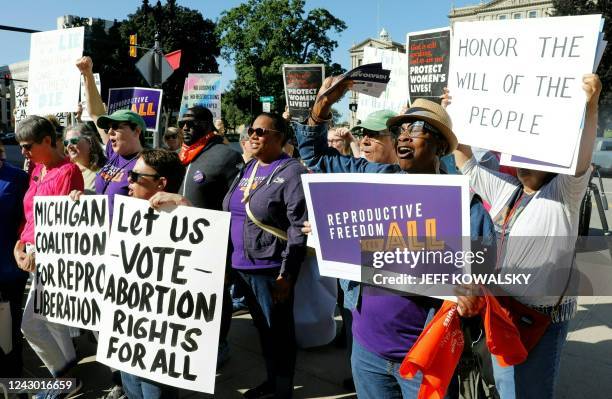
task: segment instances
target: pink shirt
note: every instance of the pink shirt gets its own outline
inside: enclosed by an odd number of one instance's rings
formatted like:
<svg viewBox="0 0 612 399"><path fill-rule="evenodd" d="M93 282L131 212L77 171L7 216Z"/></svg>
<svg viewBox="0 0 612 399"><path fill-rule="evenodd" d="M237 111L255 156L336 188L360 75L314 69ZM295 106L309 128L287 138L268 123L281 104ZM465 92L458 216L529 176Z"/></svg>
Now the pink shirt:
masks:
<svg viewBox="0 0 612 399"><path fill-rule="evenodd" d="M43 179L40 179L40 175L43 168L43 164L36 164L35 168L30 176L30 181L28 190L23 199L25 222L20 238L22 242L34 244L34 228L35 228L33 211L34 207L34 196L60 196L67 195L73 190L84 191L84 183L82 175L77 165L73 164L66 158L60 164L53 168L49 169Z"/></svg>

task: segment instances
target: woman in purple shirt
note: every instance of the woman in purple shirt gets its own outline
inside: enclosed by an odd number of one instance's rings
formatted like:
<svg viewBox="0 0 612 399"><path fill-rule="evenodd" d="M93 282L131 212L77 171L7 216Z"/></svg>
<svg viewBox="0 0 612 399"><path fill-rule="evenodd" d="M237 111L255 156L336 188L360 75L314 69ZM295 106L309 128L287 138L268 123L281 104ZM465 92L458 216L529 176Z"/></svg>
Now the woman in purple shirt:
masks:
<svg viewBox="0 0 612 399"><path fill-rule="evenodd" d="M296 352L293 311L293 290L300 266L305 256L306 238L300 229L307 217L306 205L300 175L306 172L306 168L297 161L284 153L282 149L287 140L287 124L280 115L264 113L257 117L248 131L249 137L248 145L253 158L237 176L224 200L223 209L231 211L231 263L238 276L238 283L245 294L248 306L259 333L262 350L266 363L267 381L243 394L247 398L257 398L261 397L288 398L292 397Z"/></svg>

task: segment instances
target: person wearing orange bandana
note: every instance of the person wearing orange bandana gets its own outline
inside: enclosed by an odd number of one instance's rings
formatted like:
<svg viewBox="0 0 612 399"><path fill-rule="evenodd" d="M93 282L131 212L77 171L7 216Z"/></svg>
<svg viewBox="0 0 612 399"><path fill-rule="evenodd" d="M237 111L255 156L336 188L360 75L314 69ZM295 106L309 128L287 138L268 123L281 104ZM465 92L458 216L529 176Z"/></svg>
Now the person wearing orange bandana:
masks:
<svg viewBox="0 0 612 399"><path fill-rule="evenodd" d="M183 136L183 145L179 154L180 161L186 166L186 173L179 191L180 195L188 200L196 207L215 210L221 210L223 200L237 174L245 166L241 154L234 150L229 146L223 144L223 137L215 134L212 111L199 105L188 109L178 122L178 126ZM223 300L219 351L217 363L219 366L229 358L229 347L226 338L230 328L232 312L232 302L228 284L224 293Z"/></svg>

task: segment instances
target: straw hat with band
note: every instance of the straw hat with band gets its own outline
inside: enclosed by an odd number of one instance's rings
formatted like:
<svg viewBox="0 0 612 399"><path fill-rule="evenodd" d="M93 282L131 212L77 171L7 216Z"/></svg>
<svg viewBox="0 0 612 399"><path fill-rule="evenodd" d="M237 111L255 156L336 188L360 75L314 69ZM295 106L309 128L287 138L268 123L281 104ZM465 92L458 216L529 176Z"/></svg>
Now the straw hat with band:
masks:
<svg viewBox="0 0 612 399"><path fill-rule="evenodd" d="M418 99L413 102L411 107L402 115L390 118L385 125L388 127L395 126L416 121L423 121L428 123L437 129L444 137L448 144L447 152L443 155L451 154L457 147L458 141L452 130L452 122L450 117L446 111L441 105L426 99Z"/></svg>

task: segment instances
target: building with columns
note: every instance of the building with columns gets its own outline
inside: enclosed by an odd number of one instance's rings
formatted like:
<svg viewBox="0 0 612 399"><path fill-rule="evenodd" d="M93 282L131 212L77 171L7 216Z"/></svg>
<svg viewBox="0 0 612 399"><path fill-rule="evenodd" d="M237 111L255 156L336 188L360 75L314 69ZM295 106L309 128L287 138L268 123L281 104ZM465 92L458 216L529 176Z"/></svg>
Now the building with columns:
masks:
<svg viewBox="0 0 612 399"><path fill-rule="evenodd" d="M476 21L497 20L510 19L533 18L547 17L552 15L554 11L552 0L495 0L486 2L482 1L479 4L461 7L453 7L448 16L451 28L456 21Z"/></svg>
<svg viewBox="0 0 612 399"><path fill-rule="evenodd" d="M405 53L405 43L394 42L384 27L380 33L378 38L369 38L359 43L352 46L349 50L351 58L351 69L361 65L363 61L364 51L364 47L373 47L383 49L395 50L400 52ZM351 128L356 124L356 112L358 100L358 93L350 91L349 105L352 112L350 113L349 122Z"/></svg>

